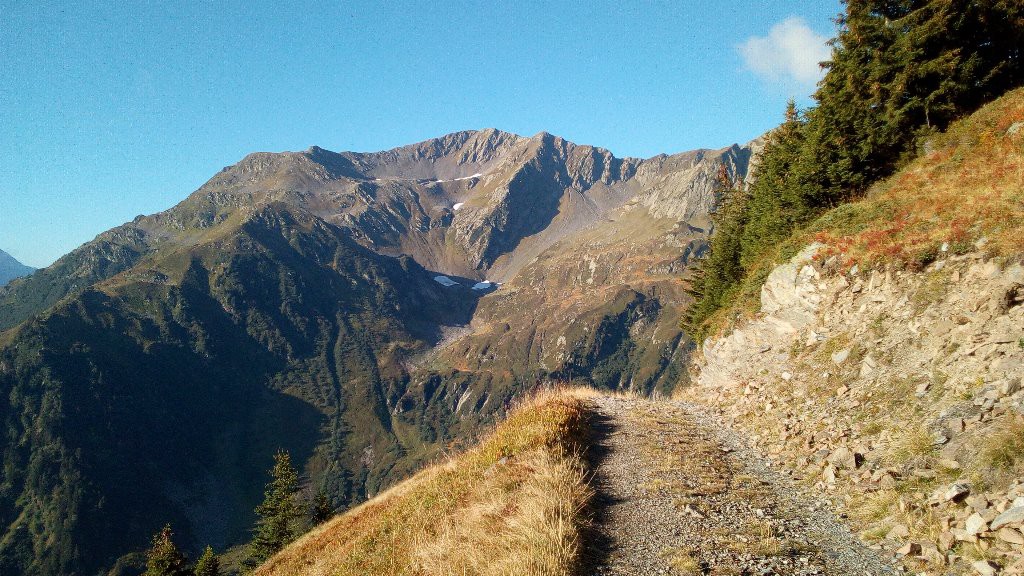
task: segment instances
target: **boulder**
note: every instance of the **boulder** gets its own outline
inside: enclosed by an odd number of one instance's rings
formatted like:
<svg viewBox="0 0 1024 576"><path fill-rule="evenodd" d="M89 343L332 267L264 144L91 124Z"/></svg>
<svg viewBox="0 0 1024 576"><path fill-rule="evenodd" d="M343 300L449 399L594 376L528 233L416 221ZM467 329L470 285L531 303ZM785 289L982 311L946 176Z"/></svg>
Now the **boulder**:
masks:
<svg viewBox="0 0 1024 576"><path fill-rule="evenodd" d="M776 267L769 275L761 289L761 309L763 313L774 316L778 326L788 332L798 331L810 325L815 319L815 313L821 298L808 289L813 283L814 276L806 273L805 268L814 258L823 245L819 243L813 243L798 254L786 264Z"/></svg>
<svg viewBox="0 0 1024 576"><path fill-rule="evenodd" d="M943 531L938 538L938 542L940 550L945 551L952 549L956 542L956 537L949 531Z"/></svg>
<svg viewBox="0 0 1024 576"><path fill-rule="evenodd" d="M847 348L847 349L840 350L832 354L831 357L832 362L837 365L842 365L848 358L851 352L851 350Z"/></svg>
<svg viewBox="0 0 1024 576"><path fill-rule="evenodd" d="M1017 530L1006 527L996 530L996 537L1002 541L1020 546L1024 545L1024 535Z"/></svg>
<svg viewBox="0 0 1024 576"><path fill-rule="evenodd" d="M965 532L970 536L975 536L987 530L988 528L988 522L979 514L976 512L966 519Z"/></svg>
<svg viewBox="0 0 1024 576"><path fill-rule="evenodd" d="M950 486L945 492L942 497L944 501L961 502L970 494L970 485L963 483L957 483Z"/></svg>
<svg viewBox="0 0 1024 576"><path fill-rule="evenodd" d="M916 542L910 541L905 544L900 548L895 553L902 556L916 556L920 555L922 549L920 544Z"/></svg>
<svg viewBox="0 0 1024 576"><path fill-rule="evenodd" d="M989 561L984 560L980 560L972 563L971 565L976 573L982 576L995 576L997 573L997 567Z"/></svg>
<svg viewBox="0 0 1024 576"><path fill-rule="evenodd" d="M825 467L822 473L822 479L828 484L835 484L836 480L835 468L830 465Z"/></svg>
<svg viewBox="0 0 1024 576"><path fill-rule="evenodd" d="M893 526L886 535L886 538L890 540L901 540L905 538L909 537L910 533L909 529L906 525L898 524Z"/></svg>
<svg viewBox="0 0 1024 576"><path fill-rule="evenodd" d="M975 495L969 497L965 500L966 504L977 512L982 513L988 508L989 502L987 498L982 495Z"/></svg>
<svg viewBox="0 0 1024 576"><path fill-rule="evenodd" d="M998 384L998 391L1002 397L1013 395L1021 390L1021 378L1008 378L1001 380Z"/></svg>
<svg viewBox="0 0 1024 576"><path fill-rule="evenodd" d="M1024 523L1024 506L1015 506L998 515L992 522L991 526L991 530L997 530L1002 527L1009 525Z"/></svg>
<svg viewBox="0 0 1024 576"><path fill-rule="evenodd" d="M923 543L921 552L920 552L919 557L926 561L935 565L942 566L946 564L947 560L946 556L938 548L935 544L927 543Z"/></svg>
<svg viewBox="0 0 1024 576"><path fill-rule="evenodd" d="M863 460L863 456L856 453L848 447L842 446L835 450L827 459L827 461L838 468L849 470L854 470L859 467Z"/></svg>

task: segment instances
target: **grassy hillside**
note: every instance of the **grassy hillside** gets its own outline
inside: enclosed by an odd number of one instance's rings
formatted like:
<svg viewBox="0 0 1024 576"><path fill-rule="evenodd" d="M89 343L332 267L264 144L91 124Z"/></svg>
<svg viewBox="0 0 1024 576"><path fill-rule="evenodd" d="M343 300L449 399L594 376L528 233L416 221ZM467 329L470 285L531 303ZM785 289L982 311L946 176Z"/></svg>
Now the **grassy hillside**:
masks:
<svg viewBox="0 0 1024 576"><path fill-rule="evenodd" d="M526 401L474 449L429 468L362 505L329 521L301 538L255 571L259 576L313 574L352 575L477 575L572 575L580 559L581 532L586 524L585 508L591 495L580 456L588 431L585 401L576 393L547 393Z"/></svg>
<svg viewBox="0 0 1024 576"><path fill-rule="evenodd" d="M831 253L841 254L845 265L899 264L916 270L933 261L944 252L962 253L973 250L975 244L990 256L1015 256L1024 246L1024 101L1024 88L1009 93L927 142L925 153L903 171L880 184L863 200L845 205L831 212L811 227L816 238L832 247Z"/></svg>
<svg viewBox="0 0 1024 576"><path fill-rule="evenodd" d="M838 257L831 263L838 268L885 266L919 270L945 253L963 253L977 248L987 255L1005 257L1018 255L1024 244L1024 126L1024 89L1015 89L927 141L925 153L895 175L875 185L862 199L837 206L767 251L751 267L738 288L738 297L728 306L714 313L709 333L718 333L753 315L759 308L761 287L771 270L797 253L803 247L817 240L828 247L820 258Z"/></svg>

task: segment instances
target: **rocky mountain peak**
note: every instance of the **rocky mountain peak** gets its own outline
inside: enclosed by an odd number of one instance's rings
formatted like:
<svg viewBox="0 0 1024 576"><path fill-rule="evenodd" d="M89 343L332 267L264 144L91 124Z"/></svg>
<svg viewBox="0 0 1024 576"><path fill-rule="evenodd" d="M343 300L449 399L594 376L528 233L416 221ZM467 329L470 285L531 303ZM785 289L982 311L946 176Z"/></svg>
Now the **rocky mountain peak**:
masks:
<svg viewBox="0 0 1024 576"><path fill-rule="evenodd" d="M649 160L618 158L608 150L543 133L530 138L488 128L459 132L378 153L333 152L317 145L300 152L253 153L220 172L177 206L105 232L44 270L0 290L0 329L11 344L0 348L0 397L16 402L0 412L30 415L8 426L9 441L49 455L24 422L49 421L36 394L42 380L76 411L59 440L84 457L78 472L101 491L78 504L62 497L75 492L41 483L20 486L0 541L0 560L11 550L32 550L36 536L15 520L37 514L36 503L121 529L96 540L86 524L46 525L56 547L89 550L89 559L45 550L54 567L45 573L97 573L134 549L135 525L159 526L174 516L184 538L224 546L245 538L256 502L243 498L223 502L208 486L205 470L180 468L176 450L195 445L214 455L217 481L233 494L258 494L263 461L286 440L307 477L323 483L337 506L359 503L420 464L440 444L467 434L502 410L506 398L541 380L587 380L600 387L668 391L681 372L689 347L678 321L687 301L682 274L689 257L705 247L708 227L699 222L716 197L710 186L721 165L743 176L744 150L699 151ZM160 467L171 466L176 484L202 495L195 504L179 502ZM109 410L111 397L130 397L132 414ZM113 359L148 354L138 372ZM271 413L283 429L251 426ZM138 434L163 420L171 434ZM213 393L201 414L185 408ZM25 573L21 563L11 570L0 561L0 572ZM254 457L239 463L233 455L245 451ZM123 470L108 463L144 463ZM210 426L231 428L223 439Z"/></svg>

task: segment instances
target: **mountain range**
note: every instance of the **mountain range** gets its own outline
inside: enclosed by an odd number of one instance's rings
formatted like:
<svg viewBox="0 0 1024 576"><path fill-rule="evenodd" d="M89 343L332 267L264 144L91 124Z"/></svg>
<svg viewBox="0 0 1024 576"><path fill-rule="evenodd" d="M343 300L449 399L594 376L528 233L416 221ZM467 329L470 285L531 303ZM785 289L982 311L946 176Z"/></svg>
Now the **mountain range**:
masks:
<svg viewBox="0 0 1024 576"><path fill-rule="evenodd" d="M35 269L21 263L4 251L0 249L0 287L7 284L11 280L31 274Z"/></svg>
<svg viewBox="0 0 1024 576"><path fill-rule="evenodd" d="M323 490L337 508L357 504L411 473L443 450L472 441L484 426L506 412L518 394L550 381L583 383L607 389L665 393L686 380L685 367L690 345L679 326L688 298L683 273L691 259L705 251L721 180L746 180L755 144L641 159L619 158L601 148L575 144L547 133L526 137L490 129L461 132L380 153L337 153L314 147L302 152L254 153L220 172L175 207L113 228L44 269L0 288L0 417L4 420L3 481L0 485L0 573L59 574L131 573L152 534L169 521L192 551L209 543L219 550L246 541L274 450L289 449L311 491Z"/></svg>

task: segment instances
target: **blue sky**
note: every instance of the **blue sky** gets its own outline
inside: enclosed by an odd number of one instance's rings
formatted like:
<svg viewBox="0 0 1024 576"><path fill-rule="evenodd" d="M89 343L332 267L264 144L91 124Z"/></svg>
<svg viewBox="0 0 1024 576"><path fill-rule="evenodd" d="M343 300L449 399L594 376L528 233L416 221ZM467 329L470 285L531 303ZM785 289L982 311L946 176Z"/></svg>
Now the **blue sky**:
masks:
<svg viewBox="0 0 1024 576"><path fill-rule="evenodd" d="M111 226L173 206L219 170L253 151L301 150L315 144L333 150L369 151L389 148L464 129L492 127L527 135L545 130L579 143L603 146L620 156L645 156L748 141L778 123L788 96L807 104L817 73L813 65L835 27L831 20L842 8L838 0L714 2L641 0L532 2L248 2L112 3L0 0L0 247L29 265L43 266Z"/></svg>

